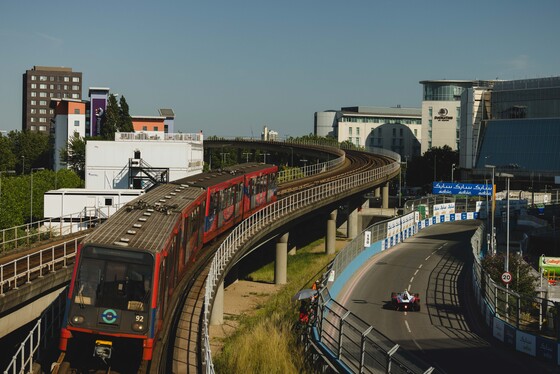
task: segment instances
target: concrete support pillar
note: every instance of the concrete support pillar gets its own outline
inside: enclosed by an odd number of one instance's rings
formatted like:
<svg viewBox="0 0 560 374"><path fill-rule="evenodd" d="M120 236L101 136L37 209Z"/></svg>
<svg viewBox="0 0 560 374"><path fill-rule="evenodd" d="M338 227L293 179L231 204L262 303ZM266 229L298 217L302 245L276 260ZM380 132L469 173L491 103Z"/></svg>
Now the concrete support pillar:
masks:
<svg viewBox="0 0 560 374"><path fill-rule="evenodd" d="M375 197L380 197L381 195L381 188L379 187L378 186L375 190Z"/></svg>
<svg viewBox="0 0 560 374"><path fill-rule="evenodd" d="M297 246L294 245L288 252L289 257L290 256L292 256L296 255L297 251Z"/></svg>
<svg viewBox="0 0 560 374"><path fill-rule="evenodd" d="M358 208L354 208L350 205L349 210L347 224L347 235L348 239L354 239L358 234Z"/></svg>
<svg viewBox="0 0 560 374"><path fill-rule="evenodd" d="M289 233L285 233L278 238L276 245L275 271L275 284L278 285L287 284L287 252Z"/></svg>
<svg viewBox="0 0 560 374"><path fill-rule="evenodd" d="M336 228L337 210L335 210L330 213L329 218L327 222L327 232L325 240L325 248L326 254L334 254L336 251L335 242L336 244Z"/></svg>
<svg viewBox="0 0 560 374"><path fill-rule="evenodd" d="M370 208L370 199L367 199L362 203L361 208L364 209Z"/></svg>
<svg viewBox="0 0 560 374"><path fill-rule="evenodd" d="M224 307L224 285L223 280L217 289L214 299L213 304L210 320L210 325L222 325L224 321L223 315Z"/></svg>
<svg viewBox="0 0 560 374"><path fill-rule="evenodd" d="M382 208L384 209L388 209L389 207L389 184L387 183L383 186L382 195Z"/></svg>

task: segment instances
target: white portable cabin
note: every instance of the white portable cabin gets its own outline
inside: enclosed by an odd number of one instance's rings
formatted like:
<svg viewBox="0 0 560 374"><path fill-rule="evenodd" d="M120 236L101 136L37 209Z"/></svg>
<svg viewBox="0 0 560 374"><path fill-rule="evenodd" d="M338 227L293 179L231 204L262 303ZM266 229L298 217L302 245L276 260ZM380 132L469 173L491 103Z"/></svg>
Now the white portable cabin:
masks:
<svg viewBox="0 0 560 374"><path fill-rule="evenodd" d="M47 191L44 195L44 218L61 218L61 220L74 220L78 218L92 217L105 218L113 214L122 206L145 193L144 190L136 189L131 189L95 190L74 188Z"/></svg>

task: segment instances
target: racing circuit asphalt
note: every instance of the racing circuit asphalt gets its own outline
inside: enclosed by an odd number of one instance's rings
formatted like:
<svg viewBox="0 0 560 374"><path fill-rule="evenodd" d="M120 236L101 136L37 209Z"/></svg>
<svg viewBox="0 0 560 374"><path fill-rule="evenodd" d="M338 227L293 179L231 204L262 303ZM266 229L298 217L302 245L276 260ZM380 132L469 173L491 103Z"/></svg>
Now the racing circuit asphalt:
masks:
<svg viewBox="0 0 560 374"><path fill-rule="evenodd" d="M558 373L559 369L506 346L492 337L490 331L481 320L470 290L472 253L469 241L480 222L474 221L460 221L432 226L423 230L415 236L375 257L361 267L340 294L339 302L363 320L404 348L444 373ZM421 308L420 312L396 311L391 303L391 292L401 292L406 288L411 292L420 294Z"/></svg>

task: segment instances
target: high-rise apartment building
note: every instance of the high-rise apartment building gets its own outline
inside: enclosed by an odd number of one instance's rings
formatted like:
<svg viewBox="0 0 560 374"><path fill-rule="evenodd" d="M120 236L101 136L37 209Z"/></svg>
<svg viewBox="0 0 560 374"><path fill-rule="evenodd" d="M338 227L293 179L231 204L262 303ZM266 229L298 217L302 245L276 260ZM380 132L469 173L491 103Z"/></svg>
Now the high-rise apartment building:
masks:
<svg viewBox="0 0 560 374"><path fill-rule="evenodd" d="M31 70L27 70L23 77L22 130L49 132L52 125L51 121L55 115L55 106L51 107L51 99L74 99L81 100L82 90L82 72L73 72L72 68L58 67L34 66Z"/></svg>

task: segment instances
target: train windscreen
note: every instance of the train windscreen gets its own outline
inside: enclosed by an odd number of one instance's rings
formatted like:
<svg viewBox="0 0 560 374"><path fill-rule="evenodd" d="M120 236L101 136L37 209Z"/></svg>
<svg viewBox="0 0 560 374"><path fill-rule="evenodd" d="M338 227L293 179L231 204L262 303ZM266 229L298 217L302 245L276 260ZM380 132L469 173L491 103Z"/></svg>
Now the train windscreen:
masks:
<svg viewBox="0 0 560 374"><path fill-rule="evenodd" d="M74 302L81 305L90 305L101 308L111 308L136 311L147 311L152 280L153 262L153 256L149 253L134 251L128 251L91 246L83 249L78 272L74 287Z"/></svg>

